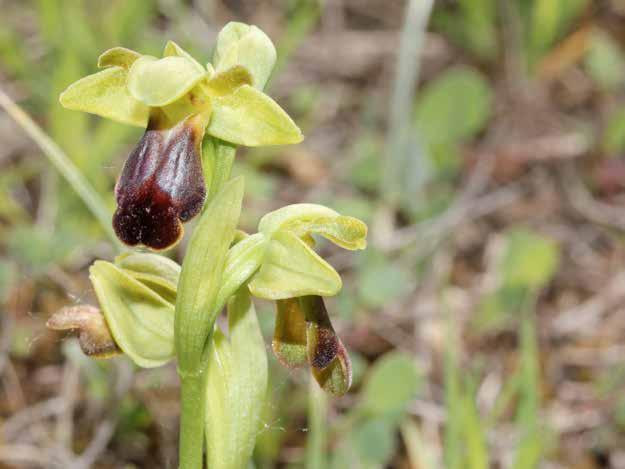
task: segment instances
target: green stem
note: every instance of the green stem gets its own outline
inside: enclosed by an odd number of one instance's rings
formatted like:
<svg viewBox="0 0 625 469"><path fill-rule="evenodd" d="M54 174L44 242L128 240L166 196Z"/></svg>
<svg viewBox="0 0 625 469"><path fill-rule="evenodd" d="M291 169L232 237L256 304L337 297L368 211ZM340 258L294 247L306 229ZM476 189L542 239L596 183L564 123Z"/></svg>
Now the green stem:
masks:
<svg viewBox="0 0 625 469"><path fill-rule="evenodd" d="M95 190L71 160L51 138L5 93L0 89L0 105L15 122L34 140L50 161L66 180L82 200L101 225L115 246L119 249L123 247L117 238L112 228L111 221L111 214L104 202L99 196Z"/></svg>
<svg viewBox="0 0 625 469"><path fill-rule="evenodd" d="M181 405L180 428L179 465L179 469L201 469L203 466L203 460L205 412L205 397L206 375L208 374L204 371L199 374L186 376L181 375Z"/></svg>
<svg viewBox="0 0 625 469"><path fill-rule="evenodd" d="M325 449L327 437L326 430L327 425L326 418L328 407L327 397L325 393L319 386L311 376L309 390L308 417L309 437L307 442L306 455L306 469L324 469L327 465L325 459Z"/></svg>
<svg viewBox="0 0 625 469"><path fill-rule="evenodd" d="M207 205L222 188L230 178L236 152L236 146L213 137L207 136L203 142L202 148L204 171L206 182L208 186Z"/></svg>

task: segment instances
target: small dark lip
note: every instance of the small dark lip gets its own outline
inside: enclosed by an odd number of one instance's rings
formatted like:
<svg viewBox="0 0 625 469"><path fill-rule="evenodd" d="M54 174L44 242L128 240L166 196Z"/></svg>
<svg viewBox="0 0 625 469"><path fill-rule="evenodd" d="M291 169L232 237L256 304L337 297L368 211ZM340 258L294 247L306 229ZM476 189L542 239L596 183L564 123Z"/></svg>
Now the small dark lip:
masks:
<svg viewBox="0 0 625 469"><path fill-rule="evenodd" d="M199 125L196 116L191 116L173 126L163 128L163 113L155 113L151 118L147 129L139 143L129 156L116 185L115 192L118 206L113 218L113 227L119 239L129 246L142 245L154 250L163 250L172 247L182 238L184 230L182 224L199 214L205 201L206 191L200 156L203 127Z"/></svg>

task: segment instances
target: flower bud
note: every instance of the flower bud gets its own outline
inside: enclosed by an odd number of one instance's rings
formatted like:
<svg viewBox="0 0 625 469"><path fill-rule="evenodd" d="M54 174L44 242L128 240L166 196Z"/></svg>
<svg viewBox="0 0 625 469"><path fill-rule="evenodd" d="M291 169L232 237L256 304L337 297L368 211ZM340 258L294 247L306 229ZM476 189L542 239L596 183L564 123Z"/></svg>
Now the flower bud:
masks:
<svg viewBox="0 0 625 469"><path fill-rule="evenodd" d="M53 314L46 324L49 329L60 331L66 330L73 331L77 333L80 346L84 353L95 358L109 358L121 352L114 340L104 318L99 309L93 306L84 304L76 306L66 307Z"/></svg>

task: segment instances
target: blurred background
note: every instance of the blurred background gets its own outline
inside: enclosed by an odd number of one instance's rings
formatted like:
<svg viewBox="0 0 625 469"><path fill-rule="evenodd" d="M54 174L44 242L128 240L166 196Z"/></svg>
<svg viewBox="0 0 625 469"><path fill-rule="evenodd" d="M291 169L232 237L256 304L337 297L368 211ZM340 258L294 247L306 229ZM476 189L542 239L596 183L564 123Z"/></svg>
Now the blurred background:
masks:
<svg viewBox="0 0 625 469"><path fill-rule="evenodd" d="M354 387L346 397L323 397L304 371L285 371L270 354L270 386L254 460L255 468L574 469L625 468L625 0L107 0L0 0L0 87L23 107L69 156L113 209L112 187L126 157L142 131L60 108L57 95L70 83L95 70L97 55L116 44L158 56L168 38L176 41L204 63L210 59L215 35L228 20L255 23L275 41L280 59L268 91L302 127L307 139L299 146L239 150L234 172L245 175L247 192L242 226L251 231L263 213L289 203L313 201L363 219L370 225L370 247L362 253L345 253L323 243L324 256L344 275L344 290L329 303L330 313L354 363ZM93 217L36 146L5 112L0 115L0 468L175 468L177 450L178 384L174 365L152 370L134 369L125 357L100 362L84 357L74 339L44 329L47 318L64 305L95 301L86 270L95 258L111 259L115 252ZM271 303L259 303L259 314L269 345L274 321Z"/></svg>

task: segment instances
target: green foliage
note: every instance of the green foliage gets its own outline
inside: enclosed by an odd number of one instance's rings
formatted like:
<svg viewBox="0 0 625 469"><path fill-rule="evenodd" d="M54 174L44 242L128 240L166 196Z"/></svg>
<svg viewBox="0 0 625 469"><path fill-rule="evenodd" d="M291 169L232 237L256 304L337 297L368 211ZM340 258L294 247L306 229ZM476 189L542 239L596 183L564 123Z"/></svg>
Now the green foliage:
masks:
<svg viewBox="0 0 625 469"><path fill-rule="evenodd" d="M557 244L553 241L524 230L517 230L512 232L507 236L505 253L502 260L501 271L503 285L510 287L525 287L531 289L537 289L547 285L557 269L559 262L559 252Z"/></svg>
<svg viewBox="0 0 625 469"><path fill-rule="evenodd" d="M398 352L386 354L374 364L370 371L362 392L360 405L363 411L375 418L390 417L395 417L406 411L407 405L417 395L421 382L421 378L415 366L414 359L408 355Z"/></svg>
<svg viewBox="0 0 625 469"><path fill-rule="evenodd" d="M605 90L613 90L622 86L625 81L625 57L618 43L606 33L601 31L594 31L592 35L590 46L586 55L585 62L586 68L590 76Z"/></svg>
<svg viewBox="0 0 625 469"><path fill-rule="evenodd" d="M245 469L252 453L261 422L261 414L267 388L267 361L265 346L253 305L247 292L243 289L233 296L228 305L228 314L229 332L227 338L218 328L215 332L211 348L206 399L206 446L207 467L218 469Z"/></svg>
<svg viewBox="0 0 625 469"><path fill-rule="evenodd" d="M396 263L389 262L389 260L382 257L378 257L370 253L363 265L359 273L358 290L359 297L363 304L370 308L379 308L406 295L412 289L414 282L412 275Z"/></svg>
<svg viewBox="0 0 625 469"><path fill-rule="evenodd" d="M492 95L489 83L478 73L469 67L455 67L446 71L431 82L420 92L415 109L415 123L420 135L430 145L458 143L472 138L483 129L491 115Z"/></svg>
<svg viewBox="0 0 625 469"><path fill-rule="evenodd" d="M433 23L460 46L466 48L482 59L491 60L495 59L499 48L497 34L497 0L458 0L458 12L454 15L443 11L437 12L433 19Z"/></svg>
<svg viewBox="0 0 625 469"><path fill-rule="evenodd" d="M625 151L625 110L618 110L609 116L602 138L602 149L609 156L613 156L624 151Z"/></svg>

